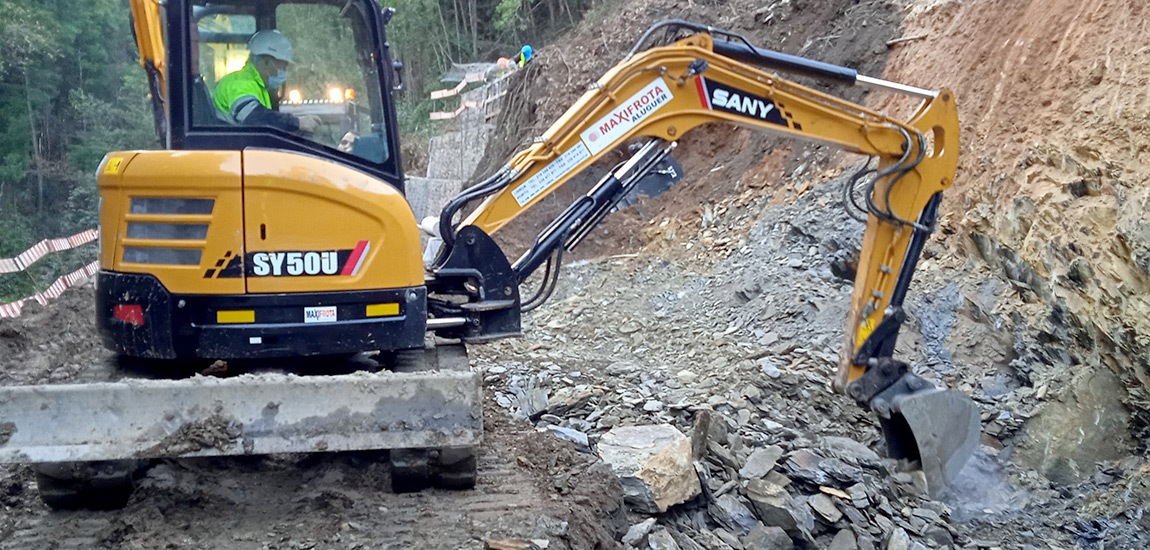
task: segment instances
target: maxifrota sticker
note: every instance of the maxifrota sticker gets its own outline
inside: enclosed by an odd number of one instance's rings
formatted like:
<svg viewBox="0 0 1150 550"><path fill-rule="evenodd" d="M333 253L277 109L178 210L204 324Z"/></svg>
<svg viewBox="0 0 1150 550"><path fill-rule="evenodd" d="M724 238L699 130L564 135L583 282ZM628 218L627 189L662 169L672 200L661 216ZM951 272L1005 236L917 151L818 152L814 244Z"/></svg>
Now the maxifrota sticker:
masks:
<svg viewBox="0 0 1150 550"><path fill-rule="evenodd" d="M649 84L596 122L589 128L579 135L593 156L609 148L631 130L673 99L670 89L661 77L658 77Z"/></svg>

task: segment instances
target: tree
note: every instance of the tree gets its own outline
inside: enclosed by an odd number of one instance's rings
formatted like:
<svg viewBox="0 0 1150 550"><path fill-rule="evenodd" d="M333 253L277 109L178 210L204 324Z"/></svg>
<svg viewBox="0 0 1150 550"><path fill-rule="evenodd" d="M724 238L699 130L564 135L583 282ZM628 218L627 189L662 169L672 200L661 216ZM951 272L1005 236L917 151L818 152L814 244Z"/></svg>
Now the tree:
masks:
<svg viewBox="0 0 1150 550"><path fill-rule="evenodd" d="M47 0L39 2L0 0L0 99L0 194L0 258L16 254L43 238L59 236L95 225L96 216L95 167L107 150L152 147L146 88L136 60L127 4L122 0ZM81 253L42 260L26 272L0 276L0 301L28 295L60 275L90 261L95 252L89 248Z"/></svg>

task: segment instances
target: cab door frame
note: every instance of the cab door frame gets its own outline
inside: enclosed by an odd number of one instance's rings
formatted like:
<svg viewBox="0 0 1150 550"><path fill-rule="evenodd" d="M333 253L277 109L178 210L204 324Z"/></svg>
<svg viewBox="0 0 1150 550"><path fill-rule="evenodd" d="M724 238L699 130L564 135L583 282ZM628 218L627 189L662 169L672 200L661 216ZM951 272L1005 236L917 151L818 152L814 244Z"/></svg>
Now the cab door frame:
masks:
<svg viewBox="0 0 1150 550"><path fill-rule="evenodd" d="M404 176L401 163L396 108L391 94L393 67L381 9L375 0L350 0L362 5L373 40L375 70L378 76L385 123L388 127L387 138L389 157L382 163L376 164L350 154L329 149L287 132L272 128L256 127L194 127L191 118L191 68L189 64L191 44L189 33L190 18L192 0L169 0L166 4L167 79L168 148L179 150L241 150L252 147L290 151L326 159L356 169L386 182L404 193ZM268 1L269 6L278 2Z"/></svg>

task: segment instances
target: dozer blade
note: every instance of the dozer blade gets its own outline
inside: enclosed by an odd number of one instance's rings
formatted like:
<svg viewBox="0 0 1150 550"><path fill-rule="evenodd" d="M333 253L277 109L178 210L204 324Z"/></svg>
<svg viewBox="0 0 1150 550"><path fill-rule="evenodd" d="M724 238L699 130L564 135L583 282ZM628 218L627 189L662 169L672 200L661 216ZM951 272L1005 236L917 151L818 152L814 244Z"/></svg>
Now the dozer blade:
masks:
<svg viewBox="0 0 1150 550"><path fill-rule="evenodd" d="M477 372L440 370L411 373L388 372L322 376L299 376L283 374L244 375L231 378L196 377L182 380L137 380L109 383L10 387L0 388L0 462L33 463L353 450L471 446L479 444L482 432L482 403Z"/></svg>
<svg viewBox="0 0 1150 550"><path fill-rule="evenodd" d="M892 419L895 423L904 423L913 437L913 442L903 442L904 446L912 444L916 447L919 460L927 481L928 490L932 497L939 497L950 484L954 482L963 467L971 457L979 444L980 436L980 413L974 402L960 391L932 388L912 393L899 395L893 398Z"/></svg>

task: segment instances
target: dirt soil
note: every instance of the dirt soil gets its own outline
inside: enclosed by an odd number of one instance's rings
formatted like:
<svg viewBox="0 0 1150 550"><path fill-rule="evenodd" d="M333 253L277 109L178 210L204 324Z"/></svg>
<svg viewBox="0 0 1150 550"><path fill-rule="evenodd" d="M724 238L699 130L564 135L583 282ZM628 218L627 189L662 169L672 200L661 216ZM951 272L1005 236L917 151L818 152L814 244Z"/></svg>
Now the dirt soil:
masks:
<svg viewBox="0 0 1150 550"><path fill-rule="evenodd" d="M777 445L785 453L774 472L795 479L787 490L800 501L861 487L866 506L835 500L845 517L821 517L798 548L873 548L1134 549L1150 547L1150 415L1146 361L1150 337L1150 239L1144 214L1150 198L1150 54L1147 9L1140 0L819 0L624 0L555 45L541 48L487 157L494 163L537 134L628 49L648 24L678 16L741 32L761 46L859 68L860 72L923 87L950 86L959 100L963 134L959 178L946 196L938 233L927 247L908 300L909 319L896 353L926 378L971 394L983 411L983 446L952 492L940 500L926 499L896 463L863 461L849 472L856 485L811 483L786 463L839 435L881 450L873 417L829 390L862 226L846 217L836 199L842 173L858 161L842 154L722 125L685 135L677 154L689 176L669 193L612 216L564 268L557 297L525 318L525 337L472 348L487 385L486 430L477 491L392 494L380 453L159 461L144 471L127 509L111 512L52 512L39 502L28 467L0 466L0 548L482 548L490 537L548 540L550 548L619 548L623 530L647 517L623 509L618 483L593 452L598 437L614 426L669 422L688 435L700 414L716 414L725 432L703 461L705 494L657 516L656 529L672 533L681 549L742 547L719 496L745 503L747 496L733 470L755 449ZM0 384L31 384L100 379L108 356L91 332L91 287L80 287L41 312L32 307L20 320L0 320ZM843 95L897 113L909 107L900 99L848 89ZM541 392L552 403L580 394L575 406L538 415L527 396ZM533 234L539 220L528 216L503 234L512 249ZM556 426L587 435L589 450L551 436ZM837 542L849 531L853 547Z"/></svg>
<svg viewBox="0 0 1150 550"><path fill-rule="evenodd" d="M33 474L27 466L0 466L0 549L172 548L285 549L338 548L484 548L485 538L548 539L551 548L613 548L625 521L618 480L601 464L489 404L485 409L485 433L479 461L479 481L475 491L428 490L418 494L392 494L385 453L375 452L152 461L138 474L137 489L126 509L114 511L50 511L38 498ZM89 283L73 289L47 308L31 305L22 317L0 323L0 356L5 357L0 383L14 385L110 380L113 357L100 344L89 324L94 314L94 286Z"/></svg>

